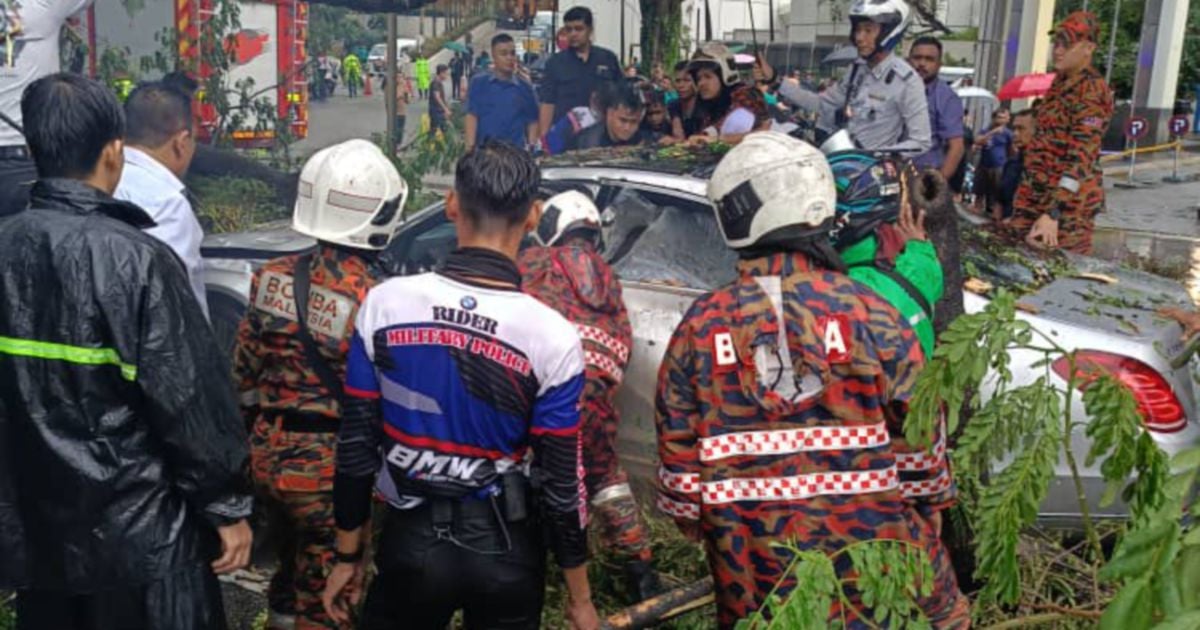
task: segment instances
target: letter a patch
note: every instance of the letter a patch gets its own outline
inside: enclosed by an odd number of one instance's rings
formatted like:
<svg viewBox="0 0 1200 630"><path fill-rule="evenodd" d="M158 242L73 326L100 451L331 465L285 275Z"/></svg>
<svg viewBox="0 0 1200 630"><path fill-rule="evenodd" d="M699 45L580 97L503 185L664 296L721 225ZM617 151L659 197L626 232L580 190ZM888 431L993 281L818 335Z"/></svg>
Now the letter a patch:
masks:
<svg viewBox="0 0 1200 630"><path fill-rule="evenodd" d="M713 359L714 371L728 371L734 369L738 362L737 354L731 332L726 328L719 328L714 331L713 338Z"/></svg>
<svg viewBox="0 0 1200 630"><path fill-rule="evenodd" d="M827 362L831 364L846 364L851 362L852 330L847 315L831 315L818 318L818 325L822 334Z"/></svg>

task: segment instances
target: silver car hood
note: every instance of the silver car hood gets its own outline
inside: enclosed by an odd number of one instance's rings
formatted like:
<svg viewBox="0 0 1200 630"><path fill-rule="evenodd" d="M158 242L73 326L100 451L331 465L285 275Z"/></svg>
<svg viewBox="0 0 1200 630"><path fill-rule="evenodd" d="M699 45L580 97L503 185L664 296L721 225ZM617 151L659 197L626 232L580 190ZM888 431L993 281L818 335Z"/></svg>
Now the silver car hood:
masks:
<svg viewBox="0 0 1200 630"><path fill-rule="evenodd" d="M266 259L303 251L315 246L316 241L291 229L289 221L280 221L264 224L251 231L207 235L201 245L202 257L207 258Z"/></svg>

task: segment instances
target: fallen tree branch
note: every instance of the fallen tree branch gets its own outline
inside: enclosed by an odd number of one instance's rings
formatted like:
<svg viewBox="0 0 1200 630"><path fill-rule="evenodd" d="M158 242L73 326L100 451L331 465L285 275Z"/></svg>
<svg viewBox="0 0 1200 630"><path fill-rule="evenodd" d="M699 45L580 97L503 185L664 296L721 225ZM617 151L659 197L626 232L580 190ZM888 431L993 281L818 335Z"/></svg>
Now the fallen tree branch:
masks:
<svg viewBox="0 0 1200 630"><path fill-rule="evenodd" d="M608 630L638 630L652 626L700 607L710 604L714 601L713 582L712 578L708 577L648 599L609 616L602 627Z"/></svg>
<svg viewBox="0 0 1200 630"><path fill-rule="evenodd" d="M982 630L1004 630L1020 628L1024 628L1033 625L1047 624L1067 618L1067 615L1058 613L1044 613L1042 614L1032 615L1009 620L983 628Z"/></svg>
<svg viewBox="0 0 1200 630"><path fill-rule="evenodd" d="M1035 610L1045 611L1057 613L1065 616L1084 619L1097 620L1103 616L1103 610L1086 610L1067 607L1051 603L1035 604L1030 606Z"/></svg>

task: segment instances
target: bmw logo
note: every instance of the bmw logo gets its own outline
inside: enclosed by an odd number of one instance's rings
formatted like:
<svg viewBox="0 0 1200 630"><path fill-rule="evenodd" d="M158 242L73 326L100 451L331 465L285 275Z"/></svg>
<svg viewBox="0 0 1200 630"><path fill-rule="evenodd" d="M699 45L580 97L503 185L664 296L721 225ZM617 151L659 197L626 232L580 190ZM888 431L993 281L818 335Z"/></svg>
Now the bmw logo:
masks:
<svg viewBox="0 0 1200 630"><path fill-rule="evenodd" d="M464 309L469 311L473 310L477 307L477 303L476 299L471 296L466 296L461 299L460 304Z"/></svg>

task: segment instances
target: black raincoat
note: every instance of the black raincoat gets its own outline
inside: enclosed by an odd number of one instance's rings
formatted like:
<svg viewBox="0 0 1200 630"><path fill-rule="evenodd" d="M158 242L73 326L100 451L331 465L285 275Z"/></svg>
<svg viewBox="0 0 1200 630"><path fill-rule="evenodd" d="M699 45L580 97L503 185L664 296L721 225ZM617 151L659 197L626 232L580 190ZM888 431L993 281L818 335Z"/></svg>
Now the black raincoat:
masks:
<svg viewBox="0 0 1200 630"><path fill-rule="evenodd" d="M212 521L248 515L251 501L246 489L247 439L225 360L189 286L183 267L168 247L140 230L155 224L141 208L114 199L76 180L50 179L35 184L29 210L0 219L0 587L91 593L153 581L212 559L219 550Z"/></svg>

